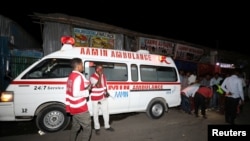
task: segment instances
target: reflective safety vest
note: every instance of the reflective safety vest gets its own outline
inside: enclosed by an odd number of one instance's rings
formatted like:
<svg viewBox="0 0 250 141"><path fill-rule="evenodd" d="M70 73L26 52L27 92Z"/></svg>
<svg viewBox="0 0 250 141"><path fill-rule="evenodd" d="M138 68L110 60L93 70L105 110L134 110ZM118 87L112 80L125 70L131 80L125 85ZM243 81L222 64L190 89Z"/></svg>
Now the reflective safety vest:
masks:
<svg viewBox="0 0 250 141"><path fill-rule="evenodd" d="M217 86L216 84L217 88L216 92L221 95L225 94L224 93L224 92L220 85L217 84Z"/></svg>
<svg viewBox="0 0 250 141"><path fill-rule="evenodd" d="M81 82L80 89L82 92L85 88L84 87L84 81L80 74L73 72L69 75L69 77L67 82L66 99L66 111L70 113L72 115L88 111L87 100L84 96L78 97L74 97L73 94L74 89L73 88L75 78L80 76L81 78Z"/></svg>
<svg viewBox="0 0 250 141"><path fill-rule="evenodd" d="M99 74L96 73L94 73L92 74L90 79L94 79L97 80L100 78L98 77L102 77L102 80L101 85L102 86L98 87L94 85L92 86L91 93L91 100L94 101L98 101L103 99L104 98L104 94L105 94L107 88L106 88L107 86L106 77L103 73L102 76L97 75Z"/></svg>

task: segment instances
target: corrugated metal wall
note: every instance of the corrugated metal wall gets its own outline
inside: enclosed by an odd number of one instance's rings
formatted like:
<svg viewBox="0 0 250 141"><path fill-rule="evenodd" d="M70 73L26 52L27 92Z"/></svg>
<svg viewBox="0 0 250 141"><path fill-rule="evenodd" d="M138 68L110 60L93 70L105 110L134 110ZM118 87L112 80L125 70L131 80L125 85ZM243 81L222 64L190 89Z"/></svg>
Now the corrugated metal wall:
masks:
<svg viewBox="0 0 250 141"><path fill-rule="evenodd" d="M75 28L75 27L69 24L65 24L54 22L46 22L44 23L43 36L43 45L44 55L46 55L58 50L60 50L62 45L61 42L61 37L64 36L73 36L73 28ZM115 34L115 47L114 49L124 50L124 35L122 34ZM130 46L129 44L128 47ZM79 28L78 26L77 28ZM95 31L94 29L93 31ZM114 34L113 32L112 34ZM130 43L129 41L128 43Z"/></svg>
<svg viewBox="0 0 250 141"><path fill-rule="evenodd" d="M61 41L61 37L65 35L69 36L73 35L72 34L71 26L66 24L54 23L50 22L46 22L44 25L43 34L43 45L44 55L46 55L50 54L50 53L55 51L60 50L61 46L62 46Z"/></svg>

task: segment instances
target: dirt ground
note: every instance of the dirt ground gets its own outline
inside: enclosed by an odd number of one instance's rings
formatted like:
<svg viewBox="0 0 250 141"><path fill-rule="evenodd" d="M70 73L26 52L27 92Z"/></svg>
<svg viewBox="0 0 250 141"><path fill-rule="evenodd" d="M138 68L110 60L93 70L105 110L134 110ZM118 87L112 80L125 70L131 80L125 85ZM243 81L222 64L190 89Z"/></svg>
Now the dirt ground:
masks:
<svg viewBox="0 0 250 141"><path fill-rule="evenodd" d="M208 118L204 119L201 117L196 118L194 115L189 115L177 108L171 108L161 119L153 120L147 117L145 113L134 113L118 115L111 115L111 126L116 130L113 132L105 131L102 126L100 135L96 135L94 131L92 132L91 141L164 141L168 140L181 141L206 141L208 137L208 133L207 130L208 126L213 124L217 125L226 124L224 120L224 115L216 111L207 111ZM47 134L41 136L37 133L37 129L33 127L33 123L24 122L12 124L0 123L0 141L15 141L19 140L34 141L69 141L69 129L60 132ZM250 102L246 102L244 106L242 111L236 120L236 124L244 124L250 125ZM32 131L28 130L31 128Z"/></svg>

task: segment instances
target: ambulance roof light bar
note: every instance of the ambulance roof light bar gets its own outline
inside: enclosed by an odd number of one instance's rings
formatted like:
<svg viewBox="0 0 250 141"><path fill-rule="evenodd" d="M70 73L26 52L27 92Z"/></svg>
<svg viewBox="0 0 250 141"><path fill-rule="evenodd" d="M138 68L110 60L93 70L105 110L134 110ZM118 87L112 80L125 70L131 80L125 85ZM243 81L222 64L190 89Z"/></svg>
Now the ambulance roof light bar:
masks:
<svg viewBox="0 0 250 141"><path fill-rule="evenodd" d="M75 39L73 37L67 36L62 36L61 38L61 42L63 45L61 49L61 50L65 50L72 49L72 47L75 43Z"/></svg>

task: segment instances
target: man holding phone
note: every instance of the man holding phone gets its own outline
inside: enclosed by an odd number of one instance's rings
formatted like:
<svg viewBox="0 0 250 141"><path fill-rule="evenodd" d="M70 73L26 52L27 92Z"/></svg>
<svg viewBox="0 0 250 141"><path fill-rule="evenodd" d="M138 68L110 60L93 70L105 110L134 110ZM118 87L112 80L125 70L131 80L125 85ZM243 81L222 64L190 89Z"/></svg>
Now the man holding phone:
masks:
<svg viewBox="0 0 250 141"><path fill-rule="evenodd" d="M114 131L114 129L110 126L109 122L109 118L108 101L107 99L109 96L107 89L107 82L106 77L103 73L103 66L101 65L96 65L95 69L95 73L93 73L90 77L90 81L92 86L91 93L91 97L93 113L94 124L94 128L97 135L101 134L100 133L99 113L99 109L103 110L102 111L104 122L104 126L107 131Z"/></svg>

